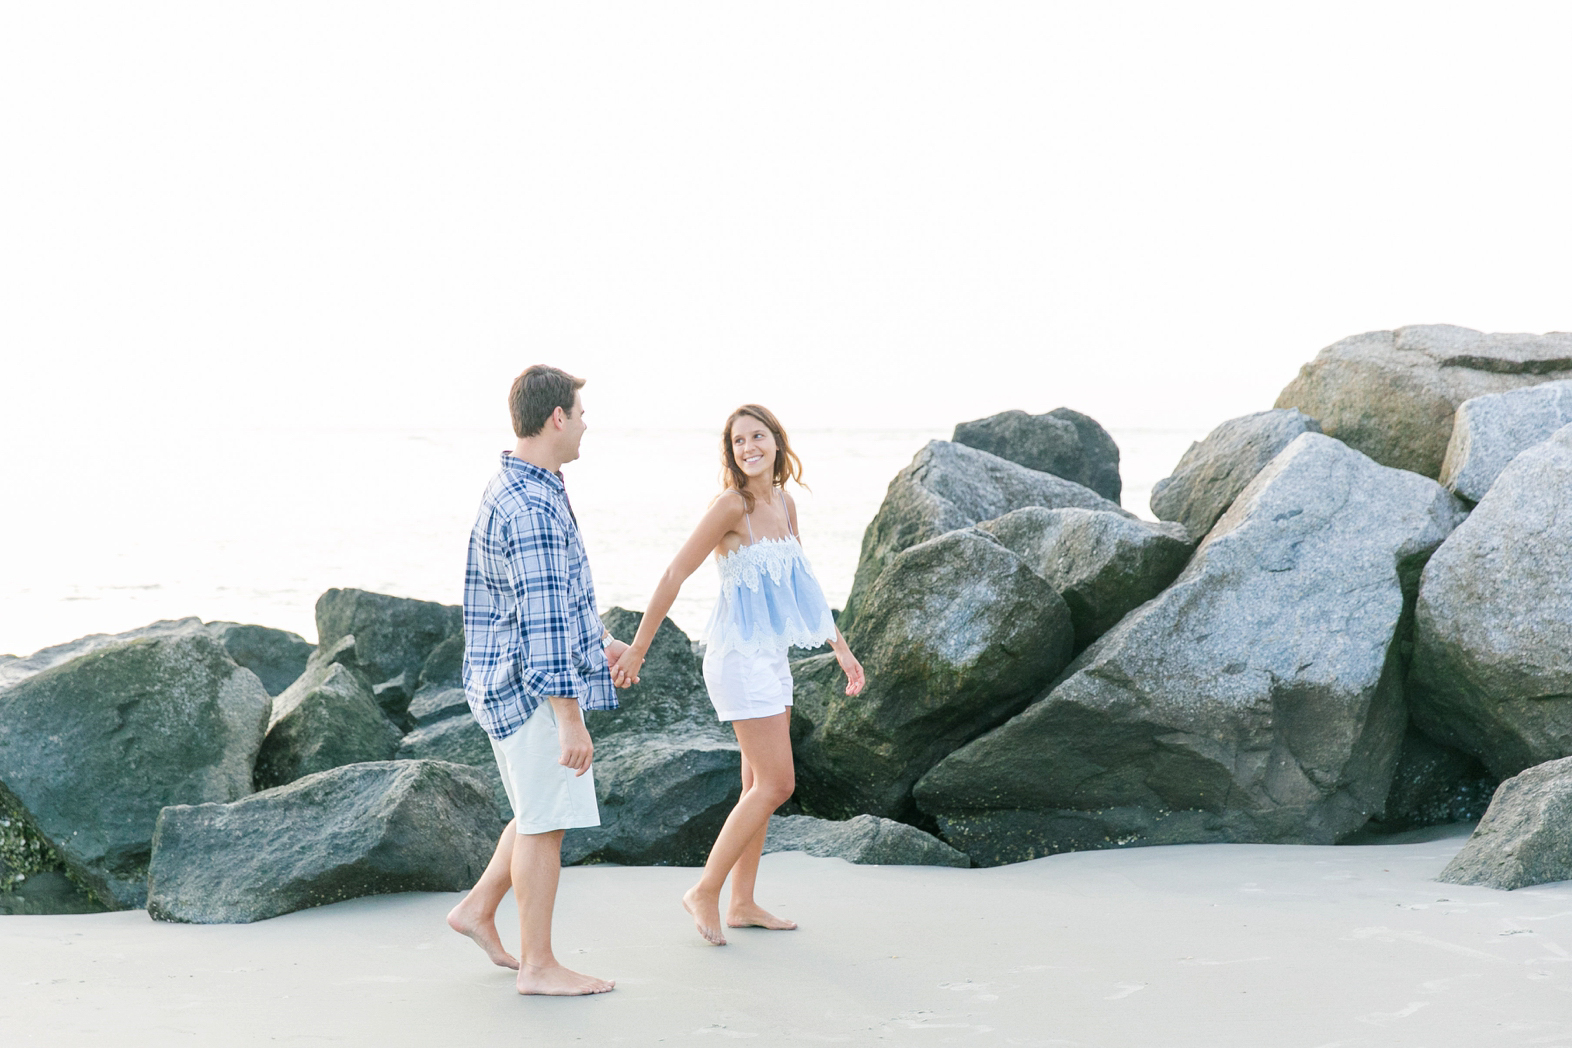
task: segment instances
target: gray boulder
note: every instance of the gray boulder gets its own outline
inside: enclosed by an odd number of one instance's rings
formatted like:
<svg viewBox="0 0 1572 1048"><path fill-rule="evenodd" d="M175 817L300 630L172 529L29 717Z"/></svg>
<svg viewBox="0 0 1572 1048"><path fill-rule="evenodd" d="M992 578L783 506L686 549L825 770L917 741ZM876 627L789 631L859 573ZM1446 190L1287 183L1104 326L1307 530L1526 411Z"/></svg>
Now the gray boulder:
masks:
<svg viewBox="0 0 1572 1048"><path fill-rule="evenodd" d="M494 807L503 823L514 817L503 786L489 737L474 719L466 706L462 712L416 729L403 738L394 755L397 760L438 760L474 767L487 783L492 795ZM596 771L600 770L596 753Z"/></svg>
<svg viewBox="0 0 1572 1048"><path fill-rule="evenodd" d="M255 780L258 789L275 787L313 773L348 764L391 759L399 746L402 734L386 717L362 675L350 665L358 648L358 637L343 637L321 659L314 655L306 671L274 702L267 734L256 761Z"/></svg>
<svg viewBox="0 0 1572 1048"><path fill-rule="evenodd" d="M968 857L926 832L906 824L870 815L860 815L846 821L831 821L805 816L773 816L770 820L763 853L796 851L819 857L838 858L854 864L890 865L920 865L968 868L971 864Z"/></svg>
<svg viewBox="0 0 1572 1048"><path fill-rule="evenodd" d="M1075 632L1075 648L1080 651L1113 627L1124 615L1159 593L1181 573L1195 546L1181 525L1148 523L1105 511L1027 507L976 526L1017 555L1061 594L1070 610Z"/></svg>
<svg viewBox="0 0 1572 1048"><path fill-rule="evenodd" d="M485 868L496 844L498 829L488 787L472 768L436 761L399 761L355 764L328 770L229 804L176 805L164 808L158 820L149 879L148 910L156 920L198 923L246 923L365 895L417 891L455 891L470 888Z"/></svg>
<svg viewBox="0 0 1572 1048"><path fill-rule="evenodd" d="M941 535L1028 506L1095 509L1124 514L1124 510L1084 486L957 443L933 440L893 479L878 513L865 531L853 586L838 624L844 633L859 615L867 593L891 559L905 549Z"/></svg>
<svg viewBox="0 0 1572 1048"><path fill-rule="evenodd" d="M1417 725L1434 739L1471 753L1502 778L1549 760L1572 755L1572 511L1572 425L1520 454L1505 468L1462 526L1441 546L1424 571L1416 613L1415 644L1409 691L1410 711Z"/></svg>
<svg viewBox="0 0 1572 1048"><path fill-rule="evenodd" d="M295 633L263 626L222 621L206 622L206 627L224 646L226 651L236 663L256 673L271 697L279 695L304 671L307 661L315 647Z"/></svg>
<svg viewBox="0 0 1572 1048"><path fill-rule="evenodd" d="M1482 817L1500 780L1489 772L1477 759L1459 750L1436 743L1411 726L1406 733L1384 809L1368 826L1371 831L1386 833L1458 822L1474 822Z"/></svg>
<svg viewBox="0 0 1572 1048"><path fill-rule="evenodd" d="M407 672L409 680L418 680L424 664L434 649L451 635L462 630L462 608L353 589L330 589L319 597L315 609L319 646L329 648L348 635L356 637L359 668L373 685Z"/></svg>
<svg viewBox="0 0 1572 1048"><path fill-rule="evenodd" d="M1193 542L1201 540L1260 470L1301 433L1322 431L1319 422L1295 409L1259 412L1224 422L1200 441L1191 444L1170 476L1161 480L1151 489L1150 508L1157 519L1182 523Z"/></svg>
<svg viewBox="0 0 1572 1048"><path fill-rule="evenodd" d="M1534 766L1501 783L1479 825L1464 846L1437 878L1443 882L1511 890L1536 884L1572 880L1572 758L1564 758Z"/></svg>
<svg viewBox="0 0 1572 1048"><path fill-rule="evenodd" d="M233 800L250 793L252 770L267 722L270 699L255 673L237 666L217 640L199 628L162 636L148 636L97 650L32 676L0 692L0 794L15 802L32 830L48 841L66 867L107 905L129 909L145 904L147 863L157 814L165 805Z"/></svg>
<svg viewBox="0 0 1572 1048"><path fill-rule="evenodd" d="M1380 463L1438 478L1453 426L1453 412L1467 399L1559 379L1572 379L1572 333L1526 334L1489 334L1450 325L1419 325L1352 336L1322 350L1278 396L1276 408L1297 408L1319 420L1326 434L1341 440Z"/></svg>
<svg viewBox="0 0 1572 1048"><path fill-rule="evenodd" d="M410 702L406 713L417 729L457 715L468 713L469 707L466 694L461 687L444 688L425 688L420 690Z"/></svg>
<svg viewBox="0 0 1572 1048"><path fill-rule="evenodd" d="M947 757L918 782L914 797L948 841L985 866L1057 852L1124 845L1214 841L1330 843L1361 826L1385 801L1405 726L1400 670L1404 625L1421 565L1464 515L1458 500L1424 477L1383 467L1325 435L1302 434L1260 473L1208 535L1179 579L1084 652L1056 687L1014 719Z"/></svg>
<svg viewBox="0 0 1572 1048"><path fill-rule="evenodd" d="M807 813L835 819L866 813L901 819L912 814L910 788L925 771L953 750L1012 716L1064 667L1072 652L1073 630L1069 609L1054 589L1015 554L974 529L948 533L897 553L869 591L865 606L846 637L867 672L867 684L861 696L845 696L845 681L832 654L794 662L796 685L792 728L797 764L797 797Z"/></svg>
<svg viewBox="0 0 1572 1048"><path fill-rule="evenodd" d="M72 881L57 853L50 843L31 829L23 813L0 796L0 915L34 915L99 912L105 909L89 892Z"/></svg>
<svg viewBox="0 0 1572 1048"><path fill-rule="evenodd" d="M1504 393L1475 397L1459 405L1439 479L1444 486L1471 502L1478 503L1507 464L1521 452L1551 437L1557 430L1572 423L1572 381L1557 381Z"/></svg>
<svg viewBox="0 0 1572 1048"><path fill-rule="evenodd" d="M562 847L565 863L612 862L634 865L702 865L725 818L740 796L740 752L730 730L718 722L705 690L700 663L687 636L667 618L656 632L640 674L640 683L619 692L619 710L589 712L586 720L595 743L594 772L602 826L569 830ZM615 607L601 617L606 626L619 640L633 639L643 615Z"/></svg>
<svg viewBox="0 0 1572 1048"><path fill-rule="evenodd" d="M202 629L202 621L194 616L177 620L160 620L143 627L117 634L91 634L71 641L41 649L27 656L0 656L0 689L89 653L135 640L187 634Z"/></svg>
<svg viewBox="0 0 1572 1048"><path fill-rule="evenodd" d="M1118 448L1109 434L1093 418L1067 408L1060 408L1043 415L1031 415L1017 409L957 425L952 438L954 442L982 450L1032 469L1049 473L1085 486L1117 504L1121 491Z"/></svg>
<svg viewBox="0 0 1572 1048"><path fill-rule="evenodd" d="M459 630L450 634L435 646L422 664L417 683L417 689L462 687L462 668L464 656L464 638L461 622Z"/></svg>

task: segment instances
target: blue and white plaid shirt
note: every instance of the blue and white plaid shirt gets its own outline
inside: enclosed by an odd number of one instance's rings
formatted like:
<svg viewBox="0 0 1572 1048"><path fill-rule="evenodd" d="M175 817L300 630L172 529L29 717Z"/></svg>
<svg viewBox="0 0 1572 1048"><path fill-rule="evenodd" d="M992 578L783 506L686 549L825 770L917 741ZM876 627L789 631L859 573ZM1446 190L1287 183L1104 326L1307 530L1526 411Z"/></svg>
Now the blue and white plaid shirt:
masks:
<svg viewBox="0 0 1572 1048"><path fill-rule="evenodd" d="M493 739L504 739L519 729L531 712L549 697L575 697L582 709L614 709L618 706L607 659L600 642L605 628L597 614L592 578L580 534L560 476L503 452L501 469L488 485L470 537L463 606L465 635L464 683L467 700L478 723Z"/></svg>

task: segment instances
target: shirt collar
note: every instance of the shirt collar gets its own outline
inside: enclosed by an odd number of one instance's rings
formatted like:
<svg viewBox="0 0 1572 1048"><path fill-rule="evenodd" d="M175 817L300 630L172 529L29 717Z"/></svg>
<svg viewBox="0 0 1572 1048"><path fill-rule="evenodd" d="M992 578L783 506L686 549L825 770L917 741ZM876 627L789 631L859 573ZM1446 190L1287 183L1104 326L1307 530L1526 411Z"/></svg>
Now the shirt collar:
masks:
<svg viewBox="0 0 1572 1048"><path fill-rule="evenodd" d="M504 469L514 469L534 478L548 483L558 490L565 492L565 483L560 473L550 471L516 457L509 451L504 450L501 454L501 461Z"/></svg>

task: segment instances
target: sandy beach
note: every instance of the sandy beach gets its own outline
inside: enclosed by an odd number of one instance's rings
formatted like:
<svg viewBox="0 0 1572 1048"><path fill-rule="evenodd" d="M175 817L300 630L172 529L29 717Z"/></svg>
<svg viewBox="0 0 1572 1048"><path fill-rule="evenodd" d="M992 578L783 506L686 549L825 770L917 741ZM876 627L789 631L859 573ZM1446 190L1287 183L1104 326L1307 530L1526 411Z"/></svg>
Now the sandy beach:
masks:
<svg viewBox="0 0 1572 1048"><path fill-rule="evenodd" d="M0 1040L8 1046L230 1044L644 1044L717 1041L1064 1046L1486 1046L1572 1043L1572 954L1559 940L1572 937L1572 885L1553 885L1509 893L1439 884L1432 880L1464 841L1462 827L1435 839L1344 847L1198 845L1067 854L991 870L857 866L793 853L765 856L760 898L803 924L795 933L737 931L725 949L702 944L676 903L693 872L678 868L581 867L565 870L557 924L559 953L566 963L618 981L616 992L592 999L519 998L510 977L442 923L455 894L415 894L357 900L241 927L156 924L141 912L0 919Z"/></svg>

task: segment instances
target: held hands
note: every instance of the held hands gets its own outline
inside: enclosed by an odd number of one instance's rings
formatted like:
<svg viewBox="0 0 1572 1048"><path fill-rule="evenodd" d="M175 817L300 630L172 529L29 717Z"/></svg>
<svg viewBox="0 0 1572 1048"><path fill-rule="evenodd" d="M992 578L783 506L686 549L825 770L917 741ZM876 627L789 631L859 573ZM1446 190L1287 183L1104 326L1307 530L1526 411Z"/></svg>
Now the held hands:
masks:
<svg viewBox="0 0 1572 1048"><path fill-rule="evenodd" d="M607 653L610 662L613 682L616 687L623 688L639 683L639 674L645 655L632 646L615 640L608 646Z"/></svg>

